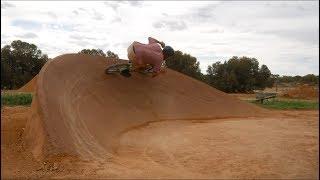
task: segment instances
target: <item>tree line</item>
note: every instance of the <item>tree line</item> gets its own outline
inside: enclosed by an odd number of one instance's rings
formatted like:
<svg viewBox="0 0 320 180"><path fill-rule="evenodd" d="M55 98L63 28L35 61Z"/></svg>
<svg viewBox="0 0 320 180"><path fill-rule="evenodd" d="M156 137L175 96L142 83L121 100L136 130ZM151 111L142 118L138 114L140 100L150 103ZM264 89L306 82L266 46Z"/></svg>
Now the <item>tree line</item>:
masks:
<svg viewBox="0 0 320 180"><path fill-rule="evenodd" d="M278 76L277 81L279 83L284 83L297 84L301 84L318 85L319 83L319 75L309 74L308 74L304 76L298 76L300 75L294 76Z"/></svg>
<svg viewBox="0 0 320 180"><path fill-rule="evenodd" d="M1 50L1 89L17 89L21 87L28 82L39 73L44 64L49 60L48 56L41 51L35 44L24 42L20 40L15 40L9 45L5 45ZM94 55L99 55L105 57L109 57L119 59L118 55L113 52L109 50L105 53L100 49L84 49L77 53L80 53Z"/></svg>
<svg viewBox="0 0 320 180"><path fill-rule="evenodd" d="M235 92L251 92L255 89L263 89L267 87L271 87L273 85L274 79L270 71L266 65L259 67L259 63L257 59L253 58L245 57L239 57L235 56L224 62L218 61L207 67L206 74L202 74L199 67L199 63L196 58L188 54L183 53L180 51L176 51L174 56L169 58L166 63L168 67L190 76L194 78L204 82L222 91L230 93Z"/></svg>
<svg viewBox="0 0 320 180"><path fill-rule="evenodd" d="M281 76L274 74L272 74L266 64L259 65L259 61L255 58L243 56L244 57L239 57L235 56L226 61L218 61L208 66L205 74L202 73L200 69L200 64L196 58L188 54L178 50L175 54L166 61L166 66L172 69L194 78L220 90L229 93L235 93L239 92L246 93L251 92L256 89L262 89L273 86L275 82L280 83L297 83L318 84L319 80L319 76L317 75L309 74L305 76ZM37 74L38 74L42 67L49 59L47 55L42 53L36 45L17 40L8 45L4 46L1 50L1 89L16 89L22 86L28 82ZM80 54L88 54L119 59L119 56L115 53L109 50L105 53L100 49L84 49L78 52Z"/></svg>
<svg viewBox="0 0 320 180"><path fill-rule="evenodd" d="M25 42L19 40L15 40L9 45L5 45L1 50L1 89L16 89L22 86L29 81L38 74L43 65L47 62L48 56L42 53L42 51L38 49L36 45Z"/></svg>
<svg viewBox="0 0 320 180"><path fill-rule="evenodd" d="M236 92L249 93L254 91L252 90L262 90L268 87L273 87L277 83L291 83L298 84L296 83L314 85L319 85L319 75L310 74L303 76L281 76L277 74L272 74L267 65L262 64L260 67L258 60L255 58L245 57L247 56L239 57L235 56L226 61L218 61L212 64L207 67L206 74L202 74L197 59L189 54L183 53L180 51L175 51L174 56L170 57L166 63L168 67L175 70L199 80L222 91L229 93L238 93Z"/></svg>

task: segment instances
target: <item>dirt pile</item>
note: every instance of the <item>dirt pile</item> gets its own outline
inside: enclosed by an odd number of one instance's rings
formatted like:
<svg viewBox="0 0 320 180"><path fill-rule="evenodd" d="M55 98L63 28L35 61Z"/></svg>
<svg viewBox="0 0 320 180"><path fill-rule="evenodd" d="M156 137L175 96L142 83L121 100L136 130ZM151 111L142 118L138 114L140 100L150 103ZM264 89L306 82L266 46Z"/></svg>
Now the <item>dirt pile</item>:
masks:
<svg viewBox="0 0 320 180"><path fill-rule="evenodd" d="M96 161L84 161L76 157L65 154L54 155L41 162L35 161L31 153L24 148L22 136L29 113L30 107L4 107L1 111L1 179L128 179L211 179L215 178L222 179L319 179L319 126L319 111L283 111L278 113L274 112L269 118L232 118L215 120L173 121L165 121L152 123L123 133L119 138L119 145L116 150L116 158Z"/></svg>
<svg viewBox="0 0 320 180"><path fill-rule="evenodd" d="M17 90L19 92L35 92L35 89L37 81L38 75L37 75L26 84L24 86Z"/></svg>
<svg viewBox="0 0 320 180"><path fill-rule="evenodd" d="M46 155L63 153L79 155L86 159L92 159L107 158L113 156L119 143L119 135L152 122L184 120L199 121L211 119L239 117L264 116L268 111L241 101L196 80L175 71L168 70L166 74L153 78L135 72L132 77L126 78L119 75L104 75L104 67L116 61L97 56L73 54L68 54L57 57L46 64L37 76L36 92L32 105L32 116L27 123L25 136L28 144L36 158L40 159Z"/></svg>

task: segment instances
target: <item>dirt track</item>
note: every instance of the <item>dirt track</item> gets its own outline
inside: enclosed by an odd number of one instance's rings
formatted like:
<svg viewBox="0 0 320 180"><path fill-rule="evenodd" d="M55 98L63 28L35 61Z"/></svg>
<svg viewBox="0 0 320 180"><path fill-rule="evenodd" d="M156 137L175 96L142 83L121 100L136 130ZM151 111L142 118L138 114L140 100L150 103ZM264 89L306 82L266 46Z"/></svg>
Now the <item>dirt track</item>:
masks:
<svg viewBox="0 0 320 180"><path fill-rule="evenodd" d="M6 107L2 108L1 150L2 154L1 158L2 164L1 170L2 178L36 178L40 177L45 178L51 177L62 178L82 178L86 177L97 178L294 178L315 179L319 178L318 163L319 165L318 132L319 125L318 120L319 111L277 111L278 116L262 119L253 118L243 119L223 119L212 121L177 121L157 122L125 132L121 135L116 157L101 161L83 161L76 157L66 155L52 156L46 160L46 166L32 158L32 153L24 150L22 135L30 109L25 107Z"/></svg>
<svg viewBox="0 0 320 180"><path fill-rule="evenodd" d="M32 104L32 116L26 127L26 140L36 158L40 159L49 154L66 153L80 156L85 159L96 159L112 157L118 142L118 136L123 132L150 122L181 120L200 120L233 117L242 117L263 116L269 113L268 111L248 103L243 102L190 77L168 69L166 74L153 78L136 73L131 78L126 78L119 75L104 75L104 68L108 65L115 62L99 56L93 56L73 54L66 54L53 59L44 66L38 75L36 92Z"/></svg>
<svg viewBox="0 0 320 180"><path fill-rule="evenodd" d="M35 92L31 108L2 108L2 177L10 177L109 178L253 178L318 178L318 138L318 111L292 111L284 112L267 110L241 101L200 82L169 69L166 74L153 78L138 73L129 78L125 78L119 75L107 75L103 73L106 65L116 61L96 56L70 54L57 57L46 64L37 76Z"/></svg>

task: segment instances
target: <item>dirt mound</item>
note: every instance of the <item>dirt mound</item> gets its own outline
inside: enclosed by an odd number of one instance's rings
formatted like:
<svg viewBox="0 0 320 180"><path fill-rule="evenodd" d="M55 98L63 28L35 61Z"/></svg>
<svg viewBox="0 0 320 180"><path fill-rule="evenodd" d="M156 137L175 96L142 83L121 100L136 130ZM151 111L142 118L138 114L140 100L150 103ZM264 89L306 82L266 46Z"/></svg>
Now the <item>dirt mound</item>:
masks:
<svg viewBox="0 0 320 180"><path fill-rule="evenodd" d="M293 98L310 99L314 99L319 97L319 93L318 88L317 88L313 86L305 85L301 85L292 89L290 89L282 93L283 98L284 97Z"/></svg>
<svg viewBox="0 0 320 180"><path fill-rule="evenodd" d="M37 81L38 75L37 75L26 84L24 86L17 90L19 92L35 92L35 89Z"/></svg>
<svg viewBox="0 0 320 180"><path fill-rule="evenodd" d="M36 92L32 105L32 116L27 123L25 134L27 142L33 153L38 159L52 153L57 154L61 153L74 154L86 159L107 158L114 155L119 143L119 136L124 133L148 124L152 122L165 121L187 120L198 121L230 117L264 116L268 111L236 99L203 83L175 71L168 70L166 74L154 78L134 72L131 78L126 78L119 75L104 75L104 70L107 65L116 61L97 56L69 54L57 57L47 63L40 72L37 79Z"/></svg>

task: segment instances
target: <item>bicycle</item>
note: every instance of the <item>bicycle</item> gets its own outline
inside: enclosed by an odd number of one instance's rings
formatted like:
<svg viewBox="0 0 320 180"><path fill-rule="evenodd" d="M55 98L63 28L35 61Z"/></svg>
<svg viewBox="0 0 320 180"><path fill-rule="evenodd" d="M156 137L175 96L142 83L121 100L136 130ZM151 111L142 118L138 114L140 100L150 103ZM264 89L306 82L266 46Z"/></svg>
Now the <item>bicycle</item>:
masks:
<svg viewBox="0 0 320 180"><path fill-rule="evenodd" d="M132 63L128 62L130 63L123 63L113 64L109 66L105 69L105 74L116 74L118 73L126 77L130 77L131 76L130 72L138 72L144 74L152 73L152 66L148 64L142 71L140 70L134 70L133 67ZM125 73L121 73L125 71L127 72Z"/></svg>

